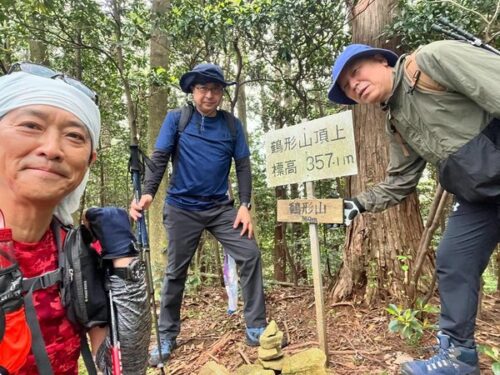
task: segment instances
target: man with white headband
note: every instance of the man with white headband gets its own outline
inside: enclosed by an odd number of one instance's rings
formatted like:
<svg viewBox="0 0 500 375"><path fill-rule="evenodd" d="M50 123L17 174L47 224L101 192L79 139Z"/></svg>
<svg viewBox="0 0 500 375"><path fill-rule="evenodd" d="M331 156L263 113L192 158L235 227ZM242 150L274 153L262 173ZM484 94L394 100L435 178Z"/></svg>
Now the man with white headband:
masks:
<svg viewBox="0 0 500 375"><path fill-rule="evenodd" d="M77 210L87 182L90 165L95 161L100 129L100 115L95 94L80 82L41 66L28 63L14 64L21 70L0 77L0 209L5 220L0 223L0 231L4 226L10 228L15 258L23 278L34 278L59 268L58 253L55 239L58 235L53 226L54 216L63 224L73 224L71 214ZM60 286L56 284L33 291L33 303L48 359L54 374L78 374L81 328L75 326L68 318L60 297ZM125 268L135 259L136 251L131 244L133 236L129 231L128 215L115 208L91 209L87 217L95 237L101 241L103 252L107 251L115 269ZM31 337L22 342L16 337L9 339L9 320L3 319L4 330L8 334L2 335L2 314L0 314L0 374L36 374L45 372L37 366L39 359L28 353L30 348L22 348L19 343L30 346ZM103 217L107 220L122 220L122 230L125 234L124 246L117 250L102 237ZM147 318L147 295L144 280L134 284L132 290L142 298L134 308ZM145 371L147 348L146 340L142 362L127 373L138 374ZM101 330L100 341L93 341L94 355L107 332ZM0 312L7 316L2 309L2 283L0 279ZM109 355L103 344L100 351L101 356ZM111 278L112 282L128 283L126 279L120 280ZM145 336L149 339L149 329L143 329ZM131 293L128 284L121 289ZM107 358L101 359L102 366L106 366ZM111 228L111 237L118 232ZM0 274L3 269L0 258ZM126 322L133 328L133 322Z"/></svg>
<svg viewBox="0 0 500 375"><path fill-rule="evenodd" d="M100 128L100 116L98 108L86 94L59 79L50 79L23 72L16 72L0 78L0 207L5 217L5 222L12 231L17 260L24 277L32 277L57 267L57 252L50 226L54 213L65 225L72 222L71 215L77 208L87 180L89 166L95 160ZM34 292L33 299L53 370L59 373L76 371L78 358L80 354L80 341L78 333L65 316L57 286ZM21 370L21 374L37 373L34 358L30 355Z"/></svg>

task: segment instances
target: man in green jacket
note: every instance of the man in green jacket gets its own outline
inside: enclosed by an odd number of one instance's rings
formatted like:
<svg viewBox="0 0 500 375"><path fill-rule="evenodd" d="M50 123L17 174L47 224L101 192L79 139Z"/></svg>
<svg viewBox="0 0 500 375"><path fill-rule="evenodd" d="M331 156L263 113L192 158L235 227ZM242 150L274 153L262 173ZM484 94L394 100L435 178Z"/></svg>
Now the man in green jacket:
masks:
<svg viewBox="0 0 500 375"><path fill-rule="evenodd" d="M356 215L365 211L378 212L397 204L414 191L428 161L438 166L440 182L446 190L456 195L456 200L437 253L437 268L441 306L438 338L440 351L430 359L408 362L402 365L402 373L419 375L428 374L439 375L480 374L474 335L480 279L500 236L500 57L477 47L457 41L438 41L419 48L415 53L399 57L391 51L358 44L349 45L334 63L332 75L333 81L328 94L330 101L342 104L379 104L387 114L387 130L390 140L390 161L384 181L353 198L345 200L345 222L348 226Z"/></svg>

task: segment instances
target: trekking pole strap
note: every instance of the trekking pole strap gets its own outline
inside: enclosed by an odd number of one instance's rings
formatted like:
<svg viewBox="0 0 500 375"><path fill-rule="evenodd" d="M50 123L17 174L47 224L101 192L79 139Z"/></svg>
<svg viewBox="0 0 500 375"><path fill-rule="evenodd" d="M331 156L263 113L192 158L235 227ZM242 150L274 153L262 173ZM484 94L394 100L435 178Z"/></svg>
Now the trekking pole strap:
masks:
<svg viewBox="0 0 500 375"><path fill-rule="evenodd" d="M85 333L82 333L80 338L81 350L81 354L88 373L90 375L97 375L97 372L95 363L93 359L91 351L89 347L88 341Z"/></svg>

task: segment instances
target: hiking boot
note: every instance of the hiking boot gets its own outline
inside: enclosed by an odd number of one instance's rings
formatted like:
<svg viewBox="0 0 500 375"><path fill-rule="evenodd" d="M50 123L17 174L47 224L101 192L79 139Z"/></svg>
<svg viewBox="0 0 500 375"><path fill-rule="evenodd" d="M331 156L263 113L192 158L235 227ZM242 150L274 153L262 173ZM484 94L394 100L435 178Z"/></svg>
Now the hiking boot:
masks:
<svg viewBox="0 0 500 375"><path fill-rule="evenodd" d="M477 353L475 349L462 347L455 347L450 341L450 337L440 332L437 335L439 344L438 353L434 356L426 360L419 360L403 363L401 366L401 375L479 375L480 372Z"/></svg>
<svg viewBox="0 0 500 375"><path fill-rule="evenodd" d="M258 328L246 328L246 344L253 347L260 346L260 344L259 340L266 327L262 327Z"/></svg>
<svg viewBox="0 0 500 375"><path fill-rule="evenodd" d="M161 362L166 362L169 358L172 351L177 347L175 339L170 339L166 338L160 340L161 354L161 361L160 358L160 353L157 346L152 349L150 353L149 365L153 367L157 367Z"/></svg>

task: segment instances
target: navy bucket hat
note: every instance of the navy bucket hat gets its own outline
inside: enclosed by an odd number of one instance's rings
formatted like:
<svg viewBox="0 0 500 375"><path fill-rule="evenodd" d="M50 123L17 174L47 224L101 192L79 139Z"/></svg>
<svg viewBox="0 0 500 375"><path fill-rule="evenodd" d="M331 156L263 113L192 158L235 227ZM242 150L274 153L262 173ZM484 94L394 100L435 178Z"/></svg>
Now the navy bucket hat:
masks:
<svg viewBox="0 0 500 375"><path fill-rule="evenodd" d="M346 96L344 92L338 84L338 79L344 68L355 59L373 56L378 54L383 56L391 67L395 65L398 59L398 55L391 51L386 49L374 48L370 46L362 44L351 44L345 48L345 49L336 59L332 68L332 83L328 92L328 97L330 101L341 104L358 104Z"/></svg>
<svg viewBox="0 0 500 375"><path fill-rule="evenodd" d="M205 83L217 83L221 84L225 87L227 86L237 84L233 81L225 81L222 69L218 65L209 63L203 63L197 65L190 71L182 75L180 82L180 86L183 92L187 93L191 93L191 87L196 83L204 84Z"/></svg>

